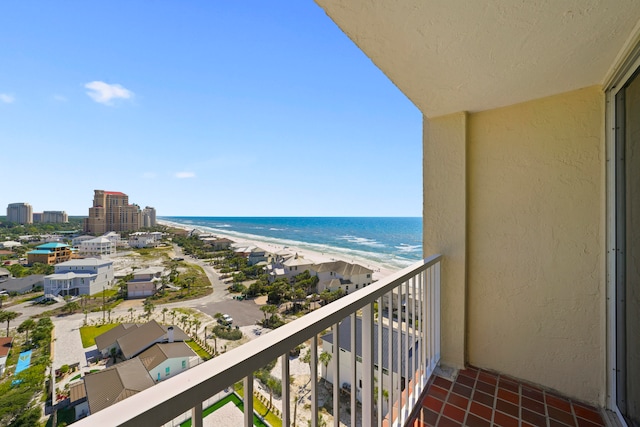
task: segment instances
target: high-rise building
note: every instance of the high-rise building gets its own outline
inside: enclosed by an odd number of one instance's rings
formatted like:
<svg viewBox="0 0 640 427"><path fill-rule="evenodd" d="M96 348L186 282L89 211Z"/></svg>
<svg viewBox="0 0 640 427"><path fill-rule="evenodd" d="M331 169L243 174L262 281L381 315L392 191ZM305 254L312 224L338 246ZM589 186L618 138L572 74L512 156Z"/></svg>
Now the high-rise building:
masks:
<svg viewBox="0 0 640 427"><path fill-rule="evenodd" d="M32 217L33 223L39 223L43 222L43 213L41 212L33 212Z"/></svg>
<svg viewBox="0 0 640 427"><path fill-rule="evenodd" d="M147 206L146 206L142 212L143 224L141 225L145 228L147 228L154 227L156 224L156 212L155 208Z"/></svg>
<svg viewBox="0 0 640 427"><path fill-rule="evenodd" d="M64 211L44 211L42 214L42 223L68 223L68 214Z"/></svg>
<svg viewBox="0 0 640 427"><path fill-rule="evenodd" d="M7 206L7 221L22 224L29 224L33 223L33 210L31 205L27 203L12 203Z"/></svg>
<svg viewBox="0 0 640 427"><path fill-rule="evenodd" d="M89 210L89 215L84 222L84 231L96 235L100 235L110 231L136 231L142 226L142 215L139 206L134 204L129 204L128 196L121 192L116 192L100 190L94 190L94 196L93 205Z"/></svg>

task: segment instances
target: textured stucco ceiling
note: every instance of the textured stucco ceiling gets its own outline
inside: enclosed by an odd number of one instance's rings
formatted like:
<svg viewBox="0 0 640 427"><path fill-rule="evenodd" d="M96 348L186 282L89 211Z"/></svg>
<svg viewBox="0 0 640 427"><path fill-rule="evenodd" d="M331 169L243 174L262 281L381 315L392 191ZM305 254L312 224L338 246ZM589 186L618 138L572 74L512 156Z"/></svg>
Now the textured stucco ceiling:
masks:
<svg viewBox="0 0 640 427"><path fill-rule="evenodd" d="M370 0L315 0L331 18L412 101L429 117L461 111L480 111L512 104L601 83L640 19L640 0Z"/></svg>

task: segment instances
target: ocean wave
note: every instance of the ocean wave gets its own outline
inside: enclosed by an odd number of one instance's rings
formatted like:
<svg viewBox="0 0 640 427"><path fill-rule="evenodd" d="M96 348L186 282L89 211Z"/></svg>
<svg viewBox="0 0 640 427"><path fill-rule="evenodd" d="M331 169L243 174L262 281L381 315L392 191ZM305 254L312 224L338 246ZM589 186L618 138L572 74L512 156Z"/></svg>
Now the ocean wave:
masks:
<svg viewBox="0 0 640 427"><path fill-rule="evenodd" d="M271 231L283 231L286 229L280 228L278 228L272 227L268 229Z"/></svg>
<svg viewBox="0 0 640 427"><path fill-rule="evenodd" d="M403 243L402 242L399 246L395 246L395 248L402 252L407 252L409 253L414 252L418 252L422 250L422 245L410 245Z"/></svg>
<svg viewBox="0 0 640 427"><path fill-rule="evenodd" d="M233 226L229 224L225 224L217 225L218 224L214 225L214 227L219 228L233 228Z"/></svg>
<svg viewBox="0 0 640 427"><path fill-rule="evenodd" d="M367 238L348 235L343 235L345 236L338 237L338 240L344 240L350 243L361 245L381 248L387 246L382 243L374 239Z"/></svg>

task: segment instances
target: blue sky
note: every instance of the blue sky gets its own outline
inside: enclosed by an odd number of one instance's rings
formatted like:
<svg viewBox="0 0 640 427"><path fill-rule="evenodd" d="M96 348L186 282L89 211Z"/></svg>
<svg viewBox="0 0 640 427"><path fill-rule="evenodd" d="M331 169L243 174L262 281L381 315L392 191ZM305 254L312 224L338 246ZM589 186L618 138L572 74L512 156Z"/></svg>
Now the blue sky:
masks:
<svg viewBox="0 0 640 427"><path fill-rule="evenodd" d="M155 206L159 215L230 216L420 216L422 208L422 117L418 110L312 1L126 1L88 2L46 1L0 2L0 213L9 202L29 202L36 211L65 210L72 215L87 215L95 188L127 193L131 203Z"/></svg>

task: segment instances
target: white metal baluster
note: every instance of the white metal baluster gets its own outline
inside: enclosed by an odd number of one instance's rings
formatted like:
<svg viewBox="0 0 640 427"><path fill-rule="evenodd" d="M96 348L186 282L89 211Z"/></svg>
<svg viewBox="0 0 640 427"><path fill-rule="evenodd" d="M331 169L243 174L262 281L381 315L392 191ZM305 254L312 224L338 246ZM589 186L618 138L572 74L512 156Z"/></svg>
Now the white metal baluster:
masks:
<svg viewBox="0 0 640 427"><path fill-rule="evenodd" d="M337 323L332 326L333 338L332 358L333 378L333 405L334 427L340 427L340 372L339 366L340 346L339 331L340 323Z"/></svg>
<svg viewBox="0 0 640 427"><path fill-rule="evenodd" d="M402 334L404 345L404 357L403 355L404 367L405 389L403 393L403 398L404 398L402 423L406 423L409 394L409 367L410 367L408 354L409 346L409 295L409 282L407 281L402 285L403 291L403 299L405 302L403 313L403 328L404 334Z"/></svg>
<svg viewBox="0 0 640 427"><path fill-rule="evenodd" d="M287 352L281 356L282 381L281 379L282 395L282 424L287 427L291 424L290 413L290 398L291 394L290 389L290 383L289 379L290 375L289 362L289 356Z"/></svg>
<svg viewBox="0 0 640 427"><path fill-rule="evenodd" d="M377 339L377 344L376 348L377 354L377 363L378 367L377 374L378 381L377 382L378 389L377 398L377 425L382 426L383 404L383 392L384 386L383 363L383 332L382 303L383 301L381 296L377 301L378 306Z"/></svg>
<svg viewBox="0 0 640 427"><path fill-rule="evenodd" d="M362 372L363 385L362 388L362 426L373 426L373 408L374 404L373 399L373 391L374 385L373 376L374 372L373 349L373 302L364 306L362 310Z"/></svg>
<svg viewBox="0 0 640 427"><path fill-rule="evenodd" d="M244 423L245 427L253 427L253 374L249 374L248 376L244 378L244 395L243 399L244 403Z"/></svg>
<svg viewBox="0 0 640 427"><path fill-rule="evenodd" d="M389 415L388 413L389 426L391 426L393 422L393 409L395 405L394 395L396 395L395 391L394 376L394 368L393 333L394 329L393 322L393 291L389 291L386 295L388 303L387 311L389 328L388 329L388 340L387 345L389 380L390 385L389 396Z"/></svg>
<svg viewBox="0 0 640 427"><path fill-rule="evenodd" d="M200 403L193 407L191 411L191 414L192 426L197 427L203 427L202 407L202 403L200 401Z"/></svg>
<svg viewBox="0 0 640 427"><path fill-rule="evenodd" d="M411 324L410 345L412 357L412 362L410 371L412 379L412 386L410 396L412 395L410 407L412 407L416 401L417 370L417 352L418 350L415 344L416 342L416 278L415 276L411 278L411 291L410 302Z"/></svg>
<svg viewBox="0 0 640 427"><path fill-rule="evenodd" d="M317 335L314 335L312 339L311 348L310 366L311 392L311 414L312 418L311 423L311 427L317 427L318 421L318 395L317 391L318 385L318 380L317 376L318 368L318 356L317 352L318 344L318 340Z"/></svg>
<svg viewBox="0 0 640 427"><path fill-rule="evenodd" d="M357 403L356 399L357 387L357 375L356 342L356 314L355 312L351 314L350 324L351 334L350 338L351 358L351 387L350 394L351 416L351 426L356 426L357 414Z"/></svg>
<svg viewBox="0 0 640 427"><path fill-rule="evenodd" d="M440 275L441 262L439 261L434 265L435 275L434 285L435 287L435 297L432 306L432 308L435 314L435 333L436 359L434 363L438 363L440 359L441 351L441 345L440 347L441 339L441 316L440 309L441 305L440 298L441 298Z"/></svg>

